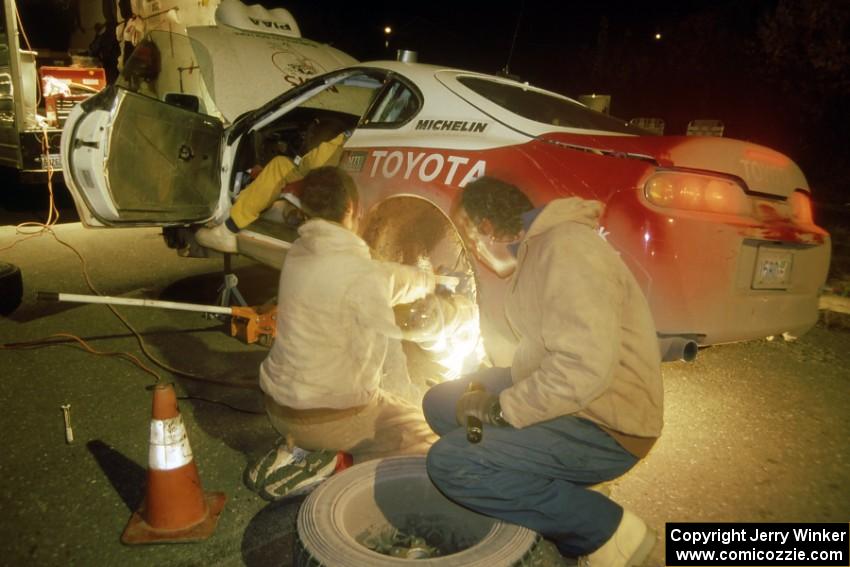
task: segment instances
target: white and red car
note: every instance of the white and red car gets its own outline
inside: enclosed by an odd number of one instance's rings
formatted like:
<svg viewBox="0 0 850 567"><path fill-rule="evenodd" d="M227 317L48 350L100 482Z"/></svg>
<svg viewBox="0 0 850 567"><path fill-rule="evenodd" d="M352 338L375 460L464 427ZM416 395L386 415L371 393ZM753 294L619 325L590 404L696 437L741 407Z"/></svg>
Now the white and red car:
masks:
<svg viewBox="0 0 850 567"><path fill-rule="evenodd" d="M526 192L535 205L573 195L605 202L603 223L608 239L632 270L649 299L660 338L675 347L668 357L677 358L690 347L805 332L816 323L818 292L826 277L830 258L830 237L812 218L810 189L800 168L787 156L757 144L724 138L652 136L558 94L500 77L424 64L387 61L358 64L334 49L294 37L279 36L277 47L260 34L230 31L232 42L260 38L262 46L242 58L231 75L221 66L231 47L212 46L212 29L201 29L180 49L173 37L150 41L148 48L185 54L182 69L199 64L201 73L180 72L180 91L174 95L177 73L167 80L165 59L152 74L149 63L139 64L140 74L87 100L69 118L63 138L63 166L84 223L93 226L160 225L173 245L192 248L192 227L226 217L240 173L278 153L298 153L299 137L310 121L330 115L347 120L352 130L340 165L355 178L361 191L361 233L378 257L474 274L471 293L480 308L480 328L489 358L498 365L510 362L512 338L500 309L511 258L497 251L480 251L453 219L460 187L485 174L513 183ZM238 234L240 253L279 266L295 233L285 219L285 200Z"/></svg>

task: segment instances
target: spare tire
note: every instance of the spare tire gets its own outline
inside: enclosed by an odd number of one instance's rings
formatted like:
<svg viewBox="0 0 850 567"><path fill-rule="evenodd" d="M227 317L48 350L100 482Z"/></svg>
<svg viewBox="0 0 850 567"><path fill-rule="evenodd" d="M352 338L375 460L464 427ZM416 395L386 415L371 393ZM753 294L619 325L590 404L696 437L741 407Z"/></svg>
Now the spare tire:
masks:
<svg viewBox="0 0 850 567"><path fill-rule="evenodd" d="M438 567L485 567L529 565L531 555L540 538L534 531L475 513L448 500L431 483L427 475L424 456L386 458L357 465L330 478L308 497L299 510L294 558L296 567L383 567L408 565ZM373 550L376 534L398 534L402 532L424 539L428 545L408 549L392 548L408 554L386 554ZM430 553L423 555L421 549L429 549Z"/></svg>
<svg viewBox="0 0 850 567"><path fill-rule="evenodd" d="M0 315L6 316L12 313L21 303L23 292L23 287L22 276L20 270L17 266L0 261Z"/></svg>

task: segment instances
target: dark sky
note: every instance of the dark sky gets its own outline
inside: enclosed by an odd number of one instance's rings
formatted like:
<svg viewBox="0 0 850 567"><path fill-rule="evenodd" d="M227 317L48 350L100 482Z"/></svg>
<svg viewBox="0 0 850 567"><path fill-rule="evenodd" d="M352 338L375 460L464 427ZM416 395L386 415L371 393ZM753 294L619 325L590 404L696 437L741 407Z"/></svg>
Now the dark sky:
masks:
<svg viewBox="0 0 850 567"><path fill-rule="evenodd" d="M296 0L285 2L264 1L266 7L286 6L301 24L303 36L332 43L361 59L383 58L394 53L394 48L402 47L418 51L422 62L460 66L488 72L498 71L507 63L515 31L516 39L510 70L523 74L532 73L543 76L552 71L546 64L546 53L563 55L596 44L602 17L608 20L611 33L630 34L650 42L657 31L663 33L670 24L710 6L721 4L766 4L747 0L735 2L681 1L640 2L617 1L573 2L516 1L512 2L456 1L435 0L431 2L369 2ZM384 25L393 27L390 50L384 49Z"/></svg>
<svg viewBox="0 0 850 567"><path fill-rule="evenodd" d="M684 134L690 119L719 119L726 125L726 136L753 141L783 151L801 164L812 182L842 199L850 196L850 111L850 0L701 0L548 2L537 0L506 2L480 1L372 2L296 0L265 5L285 5L297 19L305 37L328 42L362 60L393 57L397 47L417 50L420 61L494 73L508 65L511 73L532 84L573 96L589 93L612 94L611 113L623 118L654 117L665 119L668 135ZM384 25L393 27L389 48L384 48Z"/></svg>
<svg viewBox="0 0 850 567"><path fill-rule="evenodd" d="M571 96L592 93L611 94L611 113L622 118L647 117L662 118L667 124L666 134L684 134L690 119L722 119L728 136L758 142L783 151L802 164L809 176L824 177L815 181L850 196L850 111L850 0L750 0L568 1L516 0L512 2L433 0L429 2L326 0L255 0L268 7L284 6L293 13L305 37L332 44L362 61L393 58L398 47L415 50L423 62L493 73L505 68L524 81ZM77 0L21 0L22 10L58 14L57 6L72 7ZM41 18L47 29L62 26L62 18ZM392 26L388 47L383 29Z"/></svg>
<svg viewBox="0 0 850 567"><path fill-rule="evenodd" d="M349 2L297 0L283 3L265 2L268 7L283 4L295 15L304 36L330 43L362 60L393 58L397 47L416 50L421 62L455 66L494 74L505 68L526 82L573 96L590 93L612 94L612 113L623 117L656 116L665 118L677 133L683 133L689 120L696 118L739 119L720 106L736 103L721 100L709 91L754 90L752 85L742 85L738 74L751 75L737 67L737 51L755 43L758 18L777 4L772 0L619 2L548 2L531 0L508 2L459 1L407 2ZM386 24L394 29L386 49L383 29ZM725 68L718 69L720 57L730 59ZM766 125L774 120L770 116L758 118ZM720 82L730 85L728 89L718 89Z"/></svg>

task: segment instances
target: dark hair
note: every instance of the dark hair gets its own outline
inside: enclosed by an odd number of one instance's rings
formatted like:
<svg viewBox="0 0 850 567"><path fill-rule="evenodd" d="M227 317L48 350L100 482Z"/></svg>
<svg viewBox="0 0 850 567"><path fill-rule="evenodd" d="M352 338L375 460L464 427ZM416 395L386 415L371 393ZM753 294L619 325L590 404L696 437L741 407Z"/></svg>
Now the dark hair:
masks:
<svg viewBox="0 0 850 567"><path fill-rule="evenodd" d="M305 212L312 217L319 218L339 223L344 218L349 206L356 206L358 202L358 191L354 180L344 171L336 167L325 166L313 170L305 176L301 189L300 199Z"/></svg>
<svg viewBox="0 0 850 567"><path fill-rule="evenodd" d="M515 186L491 177L484 176L474 181L465 186L462 195L462 205L468 215L473 222L478 223L486 219L492 223L496 236L511 236L519 234L522 229L522 215L533 208L532 203L521 190Z"/></svg>

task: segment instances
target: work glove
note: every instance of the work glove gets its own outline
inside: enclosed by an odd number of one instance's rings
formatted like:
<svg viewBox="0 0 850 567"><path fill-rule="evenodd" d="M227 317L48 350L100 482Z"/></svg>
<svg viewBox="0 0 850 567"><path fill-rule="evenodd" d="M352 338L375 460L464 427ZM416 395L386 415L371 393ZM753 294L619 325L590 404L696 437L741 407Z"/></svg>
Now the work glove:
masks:
<svg viewBox="0 0 850 567"><path fill-rule="evenodd" d="M475 417L483 423L502 426L507 424L501 416L501 411L498 397L490 394L484 390L472 390L464 393L458 400L456 404L456 420L459 425L464 426L468 426L467 417Z"/></svg>

